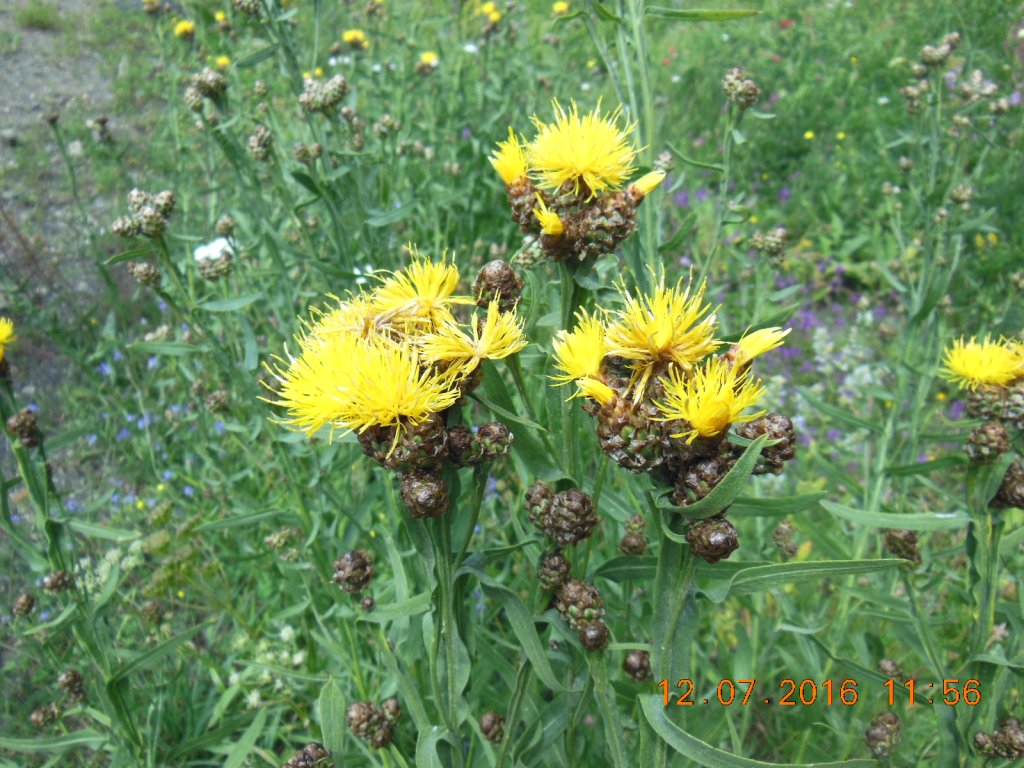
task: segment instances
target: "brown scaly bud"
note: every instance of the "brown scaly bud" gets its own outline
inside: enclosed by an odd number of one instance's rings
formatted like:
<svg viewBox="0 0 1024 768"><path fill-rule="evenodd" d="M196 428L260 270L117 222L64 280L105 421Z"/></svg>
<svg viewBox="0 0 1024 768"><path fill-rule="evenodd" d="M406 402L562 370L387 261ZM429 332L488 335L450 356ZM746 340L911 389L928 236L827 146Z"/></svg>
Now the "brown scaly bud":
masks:
<svg viewBox="0 0 1024 768"><path fill-rule="evenodd" d="M522 177L512 182L506 189L513 220L517 222L524 233L535 231L536 218L533 212L538 203L537 198L539 193L546 204L550 204L550 198L543 192L539 192L526 177Z"/></svg>
<svg viewBox="0 0 1024 768"><path fill-rule="evenodd" d="M734 461L733 457L713 457L696 461L685 468L677 480L675 490L672 495L672 502L678 506L685 506L701 500L707 496L728 473L732 466Z"/></svg>
<svg viewBox="0 0 1024 768"><path fill-rule="evenodd" d="M475 440L481 447L483 459L494 459L507 455L514 442L514 436L507 426L499 422L489 422L479 426L475 435Z"/></svg>
<svg viewBox="0 0 1024 768"><path fill-rule="evenodd" d="M136 237L140 232L140 228L139 223L135 217L123 216L116 219L111 226L111 232L119 237L128 239Z"/></svg>
<svg viewBox="0 0 1024 768"><path fill-rule="evenodd" d="M357 701L348 707L347 716L347 721L352 732L375 748L384 748L391 743L393 732L393 723L388 719L388 715L384 710L368 701Z"/></svg>
<svg viewBox="0 0 1024 768"><path fill-rule="evenodd" d="M643 682L652 678L652 674L650 654L646 651L640 650L633 650L628 653L623 662L623 670L627 676L638 682Z"/></svg>
<svg viewBox="0 0 1024 768"><path fill-rule="evenodd" d="M42 586L45 591L53 594L63 592L72 588L74 584L72 576L66 570L59 570L51 573L44 577L42 582Z"/></svg>
<svg viewBox="0 0 1024 768"><path fill-rule="evenodd" d="M797 442L794 426L790 419L778 413L769 413L762 417L739 425L734 429L737 435L752 441L766 434L770 441L778 441L773 445L764 446L753 473L757 475L769 473L777 475L781 473L785 462L795 458ZM734 445L734 452L738 455L743 453L744 447Z"/></svg>
<svg viewBox="0 0 1024 768"><path fill-rule="evenodd" d="M221 237L232 237L236 228L236 223L233 217L227 214L225 214L218 219L215 225L215 233Z"/></svg>
<svg viewBox="0 0 1024 768"><path fill-rule="evenodd" d="M793 539L794 530L792 524L787 520L782 520L773 530L771 536L774 544L785 558L790 558L796 555L798 548L796 543Z"/></svg>
<svg viewBox="0 0 1024 768"><path fill-rule="evenodd" d="M333 564L334 574L332 580L345 592L352 594L357 594L367 587L375 574L374 562L371 554L365 550L353 550L345 553Z"/></svg>
<svg viewBox="0 0 1024 768"><path fill-rule="evenodd" d="M334 764L330 757L329 753L322 744L314 742L306 745L297 751L294 756L290 760L283 764L282 768L333 768Z"/></svg>
<svg viewBox="0 0 1024 768"><path fill-rule="evenodd" d="M990 501L989 506L994 509L1000 509L1013 508L1024 509L1024 466L1018 458L1008 468L996 496Z"/></svg>
<svg viewBox="0 0 1024 768"><path fill-rule="evenodd" d="M39 429L36 415L30 408L25 408L9 418L6 423L7 428L20 442L26 448L38 447L42 442L42 435Z"/></svg>
<svg viewBox="0 0 1024 768"><path fill-rule="evenodd" d="M480 719L480 729L485 738L492 743L497 744L501 743L504 735L504 729L505 717L496 712L492 711L488 711L483 714Z"/></svg>
<svg viewBox="0 0 1024 768"><path fill-rule="evenodd" d="M1005 392L1005 398L1002 404L1003 408L1002 416L1004 421L1014 423L1018 429L1024 430L1024 379L1019 379L1008 387Z"/></svg>
<svg viewBox="0 0 1024 768"><path fill-rule="evenodd" d="M725 517L713 517L708 519L695 522L688 530L685 537L691 548L693 553L711 564L727 558L739 548L738 530Z"/></svg>
<svg viewBox="0 0 1024 768"><path fill-rule="evenodd" d="M878 668L879 672L890 679L899 680L905 680L907 679L901 667L894 661L890 659L882 659L878 664Z"/></svg>
<svg viewBox="0 0 1024 768"><path fill-rule="evenodd" d="M142 605L141 612L141 616L144 621L149 624L157 624L163 616L163 609L157 601L153 600L148 600Z"/></svg>
<svg viewBox="0 0 1024 768"><path fill-rule="evenodd" d="M27 593L21 593L16 599L12 609L15 616L22 617L26 617L31 613L35 606L36 601L34 597Z"/></svg>
<svg viewBox="0 0 1024 768"><path fill-rule="evenodd" d="M569 580L558 590L555 603L559 612L572 629L578 630L590 624L603 621L604 611L603 603L596 588L592 585L578 580Z"/></svg>
<svg viewBox="0 0 1024 768"><path fill-rule="evenodd" d="M148 287L158 288L162 282L162 274L158 267L149 262L130 262L127 267L129 273L134 280L140 285Z"/></svg>
<svg viewBox="0 0 1024 768"><path fill-rule="evenodd" d="M381 709L385 719L389 724L393 725L397 723L401 716L402 710L398 700L392 697L384 701L381 705Z"/></svg>
<svg viewBox="0 0 1024 768"><path fill-rule="evenodd" d="M166 229L166 221L162 215L153 207L148 205L142 207L135 216L139 226L141 233L146 237L154 239L162 237Z"/></svg>
<svg viewBox="0 0 1024 768"><path fill-rule="evenodd" d="M221 389L213 392L206 396L204 403L205 407L212 413L219 414L226 412L229 408L230 404L230 393L226 390Z"/></svg>
<svg viewBox="0 0 1024 768"><path fill-rule="evenodd" d="M483 447L476 439L471 429L461 425L457 425L448 429L447 445L449 458L455 466L461 468L478 464L483 458Z"/></svg>
<svg viewBox="0 0 1024 768"><path fill-rule="evenodd" d="M543 481L538 480L528 489L525 495L525 508L531 519L535 516L539 518L548 515L552 501L554 497L554 493L548 484Z"/></svg>
<svg viewBox="0 0 1024 768"><path fill-rule="evenodd" d="M198 113L202 112L204 103L203 94L196 85L190 83L186 88L183 94L183 102L190 111Z"/></svg>
<svg viewBox="0 0 1024 768"><path fill-rule="evenodd" d="M573 546L589 537L598 522L590 497L576 488L554 494L545 513L530 513L529 521L542 531L560 547Z"/></svg>
<svg viewBox="0 0 1024 768"><path fill-rule="evenodd" d="M553 591L561 588L569 579L571 575L571 564L560 551L556 550L542 554L537 569L537 578L542 588L546 591Z"/></svg>
<svg viewBox="0 0 1024 768"><path fill-rule="evenodd" d="M586 650L591 651L601 650L607 647L610 638L607 626L603 621L595 621L587 624L579 629L577 635L579 640Z"/></svg>
<svg viewBox="0 0 1024 768"><path fill-rule="evenodd" d="M663 440L661 426L652 418L659 415L654 405L647 401L638 404L629 399L616 395L598 409L596 432L603 452L625 469L638 474L656 469L663 462Z"/></svg>
<svg viewBox="0 0 1024 768"><path fill-rule="evenodd" d="M413 518L420 519L427 517L441 517L449 510L449 491L442 477L438 473L425 470L418 470L407 473L403 477L400 492L401 499Z"/></svg>
<svg viewBox="0 0 1024 768"><path fill-rule="evenodd" d="M889 552L895 556L908 561L915 567L921 564L921 558L918 546L917 536L914 531L891 529L885 531L884 537L885 545Z"/></svg>
<svg viewBox="0 0 1024 768"><path fill-rule="evenodd" d="M29 718L32 725L40 729L52 724L58 720L61 714L59 706L56 702L52 702L42 707L38 708L32 712Z"/></svg>
<svg viewBox="0 0 1024 768"><path fill-rule="evenodd" d="M210 281L216 281L228 275L232 271L233 263L232 255L230 249L223 249L219 255L210 258L206 258L198 262L198 272L203 279Z"/></svg>
<svg viewBox="0 0 1024 768"><path fill-rule="evenodd" d="M153 206L160 215L167 220L172 214L176 205L176 198L174 192L170 190L164 190L153 196Z"/></svg>
<svg viewBox="0 0 1024 768"><path fill-rule="evenodd" d="M865 734L865 740L873 755L877 757L887 757L901 738L901 724L899 719L894 713L886 711L873 718Z"/></svg>
<svg viewBox="0 0 1024 768"><path fill-rule="evenodd" d="M152 197L149 193L137 188L133 188L127 195L127 203L130 211L135 215L145 206L151 205Z"/></svg>
<svg viewBox="0 0 1024 768"><path fill-rule="evenodd" d="M365 454L387 468L402 472L406 472L416 469L425 469L437 466L444 460L447 454L447 432L441 418L436 414L417 425L405 425L395 443L395 426L374 426L359 434L358 439Z"/></svg>
<svg viewBox="0 0 1024 768"><path fill-rule="evenodd" d="M360 607L364 612L368 613L373 611L375 607L375 602L374 598L370 596L366 596L361 599L360 603Z"/></svg>
<svg viewBox="0 0 1024 768"><path fill-rule="evenodd" d="M191 80L192 85L197 89L202 96L215 100L220 98L226 93L227 87L227 80L223 75L206 66L199 74L193 76Z"/></svg>
<svg viewBox="0 0 1024 768"><path fill-rule="evenodd" d="M489 262L482 267L472 287L476 302L479 307L486 308L494 299L499 299L499 307L502 312L507 312L514 308L520 297L524 284L523 278L505 261L498 259Z"/></svg>
<svg viewBox="0 0 1024 768"><path fill-rule="evenodd" d="M965 451L971 463L977 466L994 462L997 458L1010 450L1011 446L1009 433L1000 421L991 421L981 425L971 432L966 441Z"/></svg>
<svg viewBox="0 0 1024 768"><path fill-rule="evenodd" d="M726 72L722 82L722 88L728 100L734 103L742 110L747 109L755 104L760 96L761 90L753 80L746 77L745 73L740 68L733 68Z"/></svg>
<svg viewBox="0 0 1024 768"><path fill-rule="evenodd" d="M269 129L262 125L257 125L252 135L248 138L247 145L247 152L255 159L261 161L266 161L269 159L271 150L273 143L273 137Z"/></svg>
<svg viewBox="0 0 1024 768"><path fill-rule="evenodd" d="M1008 393L1004 387L984 385L972 391L968 391L965 400L966 411L967 415L973 418L996 419L1002 419Z"/></svg>
<svg viewBox="0 0 1024 768"><path fill-rule="evenodd" d="M257 17L260 13L260 5L259 0L233 0L233 7L239 12L252 17Z"/></svg>
<svg viewBox="0 0 1024 768"><path fill-rule="evenodd" d="M68 697L70 701L75 702L81 701L85 696L84 680L81 674L75 670L67 670L60 675L58 682L59 687L63 690Z"/></svg>
<svg viewBox="0 0 1024 768"><path fill-rule="evenodd" d="M636 228L636 201L626 189L600 197L582 213L579 223L579 231L572 245L572 251L577 259L581 261L591 258L595 259L614 252L620 243L630 236Z"/></svg>
<svg viewBox="0 0 1024 768"><path fill-rule="evenodd" d="M1018 718L1008 717L1002 723L999 730L994 736L995 754L1001 757L1013 760L1024 757L1024 728Z"/></svg>
<svg viewBox="0 0 1024 768"><path fill-rule="evenodd" d="M644 534L646 529L646 520L640 515L636 515L629 518L626 523L626 532L619 544L619 550L623 555L641 556L646 552L647 544Z"/></svg>

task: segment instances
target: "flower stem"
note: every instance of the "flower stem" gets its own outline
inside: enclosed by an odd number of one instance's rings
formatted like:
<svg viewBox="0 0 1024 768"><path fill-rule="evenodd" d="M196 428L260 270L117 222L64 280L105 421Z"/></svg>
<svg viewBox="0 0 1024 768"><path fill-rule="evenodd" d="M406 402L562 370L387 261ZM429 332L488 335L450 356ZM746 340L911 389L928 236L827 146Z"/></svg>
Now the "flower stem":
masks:
<svg viewBox="0 0 1024 768"><path fill-rule="evenodd" d="M625 768L630 764L627 760L623 738L623 731L615 704L615 695L609 680L607 668L607 659L604 651L587 653L587 660L595 690L595 697L604 723L606 739L606 745L610 753L611 761L614 768Z"/></svg>

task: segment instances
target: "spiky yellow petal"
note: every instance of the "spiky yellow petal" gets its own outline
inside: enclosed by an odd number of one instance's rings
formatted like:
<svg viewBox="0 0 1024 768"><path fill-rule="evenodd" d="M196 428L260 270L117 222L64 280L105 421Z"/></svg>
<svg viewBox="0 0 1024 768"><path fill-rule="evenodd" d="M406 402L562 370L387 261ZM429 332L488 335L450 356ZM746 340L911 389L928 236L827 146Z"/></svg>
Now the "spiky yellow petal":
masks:
<svg viewBox="0 0 1024 768"><path fill-rule="evenodd" d="M642 197L646 196L663 182L667 173L663 170L657 170L646 174L632 184L631 188Z"/></svg>
<svg viewBox="0 0 1024 768"><path fill-rule="evenodd" d="M564 226L562 221L556 212L551 211L546 205L542 197L537 195L538 206L532 210L541 227L542 234L554 236L561 236L564 232Z"/></svg>
<svg viewBox="0 0 1024 768"><path fill-rule="evenodd" d="M521 322L514 312L501 312L499 299L489 303L486 318L481 322L474 313L471 323L471 331L468 335L454 322L447 323L435 333L423 336L420 340L422 355L427 362L455 362L462 375L469 375L483 359L501 359L521 351L528 343L523 333Z"/></svg>
<svg viewBox="0 0 1024 768"><path fill-rule="evenodd" d="M434 262L420 255L414 248L410 248L414 260L405 269L379 277L380 285L372 292L373 306L381 321L396 324L409 326L410 332L429 332L452 320L450 306L456 304L471 304L475 301L469 296L453 296L459 281L458 267L442 258L441 262Z"/></svg>
<svg viewBox="0 0 1024 768"><path fill-rule="evenodd" d="M506 185L510 185L526 176L528 171L526 156L521 143L510 126L508 140L498 143L498 149L493 152L489 160L492 165Z"/></svg>
<svg viewBox="0 0 1024 768"><path fill-rule="evenodd" d="M663 276L651 294L634 297L620 287L625 306L613 315L617 318L607 329L608 354L630 361L633 372L630 383L635 402L640 400L652 375L672 365L679 366L685 370L718 348L720 342L714 338L716 318L710 305L704 303L705 283L701 284L691 296L689 283L684 291L679 282L674 288L666 287Z"/></svg>
<svg viewBox="0 0 1024 768"><path fill-rule="evenodd" d="M572 331L561 330L553 342L553 348L556 368L562 372L551 377L560 384L564 384L585 378L597 379L600 375L601 365L608 348L605 338L605 326L598 317L589 314L584 308L577 312L577 324Z"/></svg>
<svg viewBox="0 0 1024 768"><path fill-rule="evenodd" d="M987 335L982 341L958 339L945 351L941 372L942 377L956 382L960 388L973 390L982 385L994 385L1005 386L1024 374L1024 359L1018 343L1004 340L993 341Z"/></svg>
<svg viewBox="0 0 1024 768"><path fill-rule="evenodd" d="M671 369L665 383L665 401L656 403L665 421L684 420L690 425L690 429L671 436L675 438L684 437L690 443L699 436L710 437L720 435L733 423L750 421L763 415L764 411L744 414L744 410L758 403L765 392L760 380L751 380L748 375L718 358L709 358L704 364L688 375L678 369Z"/></svg>
<svg viewBox="0 0 1024 768"><path fill-rule="evenodd" d="M588 397L603 405L611 401L616 395L613 389L598 379L589 377L585 377L575 381L578 388L577 395Z"/></svg>
<svg viewBox="0 0 1024 768"><path fill-rule="evenodd" d="M622 114L621 107L609 116L602 116L600 104L591 112L581 115L575 102L571 102L568 112L554 100L555 121L549 124L542 121L535 115L532 119L539 133L526 149L529 167L537 185L545 189L557 189L568 181L578 194L582 183L590 198L608 188L619 188L632 173L636 150L630 138L636 127L635 123L626 122L624 128L618 125Z"/></svg>
<svg viewBox="0 0 1024 768"><path fill-rule="evenodd" d="M6 348L17 340L13 322L9 319L5 317L0 317L0 362L3 361Z"/></svg>
<svg viewBox="0 0 1024 768"><path fill-rule="evenodd" d="M783 329L774 327L760 329L745 335L734 345L736 351L734 365L743 366L762 354L782 345L785 337L790 333L791 329Z"/></svg>
<svg viewBox="0 0 1024 768"><path fill-rule="evenodd" d="M312 322L307 323L307 332L299 341L304 345L311 340L323 340L339 334L352 334L365 337L384 330L377 320L377 312L372 299L368 296L360 294L344 301L333 295L328 295L327 298L337 302L337 306L327 311L311 307Z"/></svg>

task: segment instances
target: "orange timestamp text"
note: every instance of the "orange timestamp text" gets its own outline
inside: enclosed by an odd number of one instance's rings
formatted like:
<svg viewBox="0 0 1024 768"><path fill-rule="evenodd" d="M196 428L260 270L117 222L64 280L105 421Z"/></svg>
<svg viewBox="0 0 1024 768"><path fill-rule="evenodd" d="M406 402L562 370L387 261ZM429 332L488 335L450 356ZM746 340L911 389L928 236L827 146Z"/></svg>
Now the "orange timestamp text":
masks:
<svg viewBox="0 0 1024 768"><path fill-rule="evenodd" d="M784 678L778 682L779 694L774 696L755 693L759 681L752 679L722 679L704 689L705 695L699 695L693 679L682 678L676 681L674 687L666 678L657 684L662 694L664 706L690 706L716 703L722 706L758 704L781 706L810 706L815 704L852 706L858 702L862 691L855 679L829 679L821 680ZM904 681L890 679L881 686L887 691L889 706L894 706L897 700L905 698L909 706L926 703L935 704L976 706L981 700L980 682L975 679L945 679L938 683L923 683L912 679Z"/></svg>

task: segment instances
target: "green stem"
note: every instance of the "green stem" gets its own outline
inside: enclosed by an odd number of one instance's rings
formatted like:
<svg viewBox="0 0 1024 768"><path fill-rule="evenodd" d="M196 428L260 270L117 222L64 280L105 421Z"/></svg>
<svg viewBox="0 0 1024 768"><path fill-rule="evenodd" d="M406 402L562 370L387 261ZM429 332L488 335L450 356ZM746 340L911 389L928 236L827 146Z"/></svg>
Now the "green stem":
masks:
<svg viewBox="0 0 1024 768"><path fill-rule="evenodd" d="M516 685L510 703L507 715L505 728L499 754L494 768L504 768L511 745L513 735L525 694L532 676L532 667L528 661L522 660L517 674Z"/></svg>
<svg viewBox="0 0 1024 768"><path fill-rule="evenodd" d="M604 722L606 742L614 768L625 768L631 764L627 761L623 736L623 731L615 704L614 691L610 684L607 668L607 659L604 651L587 653L587 660L595 690L595 697Z"/></svg>

